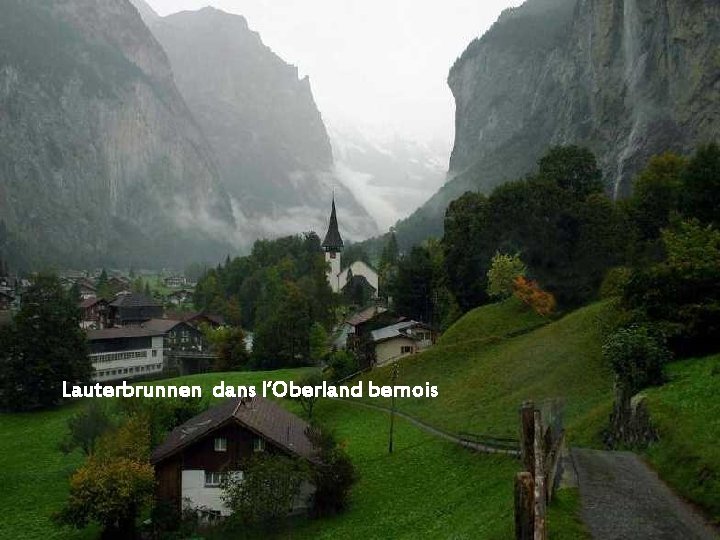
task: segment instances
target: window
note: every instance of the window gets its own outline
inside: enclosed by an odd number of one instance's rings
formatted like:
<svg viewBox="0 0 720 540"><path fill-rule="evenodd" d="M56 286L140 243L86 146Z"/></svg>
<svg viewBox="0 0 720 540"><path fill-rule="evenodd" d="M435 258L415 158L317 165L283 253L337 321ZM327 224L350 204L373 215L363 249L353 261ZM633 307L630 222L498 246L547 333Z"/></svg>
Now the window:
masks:
<svg viewBox="0 0 720 540"><path fill-rule="evenodd" d="M227 439L225 438L215 438L214 443L214 448L216 452L226 452L227 450Z"/></svg>
<svg viewBox="0 0 720 540"><path fill-rule="evenodd" d="M265 449L265 440L261 438L255 438L254 441L253 448L255 452L263 452Z"/></svg>
<svg viewBox="0 0 720 540"><path fill-rule="evenodd" d="M220 487L223 479L223 473L205 471L205 487Z"/></svg>
<svg viewBox="0 0 720 540"><path fill-rule="evenodd" d="M401 354L408 354L412 353L413 349L411 346L402 346L401 349Z"/></svg>
<svg viewBox="0 0 720 540"><path fill-rule="evenodd" d="M152 352L152 356L155 357L157 356L157 350L153 349Z"/></svg>

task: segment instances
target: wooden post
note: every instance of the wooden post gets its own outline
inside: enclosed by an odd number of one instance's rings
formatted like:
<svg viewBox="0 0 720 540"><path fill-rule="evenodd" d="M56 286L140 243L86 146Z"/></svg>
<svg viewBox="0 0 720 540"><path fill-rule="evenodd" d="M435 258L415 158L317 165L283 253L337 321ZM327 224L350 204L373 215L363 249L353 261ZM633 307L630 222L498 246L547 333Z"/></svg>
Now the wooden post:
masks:
<svg viewBox="0 0 720 540"><path fill-rule="evenodd" d="M515 478L515 488L514 492L515 502L515 540L534 540L534 483L532 475L528 472L519 472Z"/></svg>
<svg viewBox="0 0 720 540"><path fill-rule="evenodd" d="M545 455L544 432L542 422L542 416L540 410L534 410L534 455L535 459L534 476L534 503L535 507L534 518L534 540L546 540L547 536L546 531L546 500L547 495L546 491L545 472Z"/></svg>
<svg viewBox="0 0 720 540"><path fill-rule="evenodd" d="M520 439L522 463L525 471L528 471L534 478L535 468L534 445L535 435L534 412L535 409L533 401L527 401L522 404L520 413L521 417L521 428Z"/></svg>

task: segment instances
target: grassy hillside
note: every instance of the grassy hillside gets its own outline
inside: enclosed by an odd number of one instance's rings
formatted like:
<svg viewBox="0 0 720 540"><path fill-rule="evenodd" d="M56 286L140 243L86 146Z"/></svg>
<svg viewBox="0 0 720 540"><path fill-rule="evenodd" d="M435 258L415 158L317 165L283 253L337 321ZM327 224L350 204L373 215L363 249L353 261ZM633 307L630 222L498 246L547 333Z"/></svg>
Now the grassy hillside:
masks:
<svg viewBox="0 0 720 540"><path fill-rule="evenodd" d="M78 451L66 456L58 449L58 445L67 432L67 420L81 408L81 403L74 403L56 410L17 414L0 414L0 507L2 514L0 521L0 540L29 539L87 539L96 537L98 531L91 528L81 533L55 527L50 520L51 514L59 510L67 496L69 476L84 460ZM307 370L283 370L270 373L260 372L221 374L208 374L173 380L179 384L199 384L205 387L205 395L211 395L212 386L222 379L231 384L258 384L262 379L287 380L299 378Z"/></svg>
<svg viewBox="0 0 720 540"><path fill-rule="evenodd" d="M720 355L700 359L675 362L667 370L670 381L663 386L643 392L648 396L651 416L659 431L660 442L650 447L647 453L648 460L658 471L660 475L682 495L704 507L716 523L720 525Z"/></svg>
<svg viewBox="0 0 720 540"><path fill-rule="evenodd" d="M434 399L405 399L398 401L398 408L439 427L454 431L467 431L498 436L515 436L518 429L518 408L526 399L564 398L566 402L566 424L573 444L592 444L602 422L606 419L612 398L612 377L601 356L600 318L610 307L604 303L594 304L541 327L536 326L542 321L513 300L472 311L459 320L443 337L437 346L423 353L403 359L400 363L397 385L424 385L428 382L439 387L439 396ZM383 368L364 376L375 383L390 384L390 368Z"/></svg>

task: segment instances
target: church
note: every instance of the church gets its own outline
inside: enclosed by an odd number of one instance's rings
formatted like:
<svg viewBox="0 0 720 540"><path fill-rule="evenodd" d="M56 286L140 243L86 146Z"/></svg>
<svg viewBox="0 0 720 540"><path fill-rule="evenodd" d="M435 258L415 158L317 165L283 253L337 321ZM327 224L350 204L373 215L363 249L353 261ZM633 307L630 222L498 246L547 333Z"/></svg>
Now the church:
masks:
<svg viewBox="0 0 720 540"><path fill-rule="evenodd" d="M329 266L327 273L327 279L334 293L338 293L343 291L347 285L359 283L370 288L373 297L377 297L378 289L378 275L376 271L363 261L355 261L344 269L341 263L341 256L344 244L339 231L335 201L333 196L331 213L328 230L321 247L325 252L325 259Z"/></svg>

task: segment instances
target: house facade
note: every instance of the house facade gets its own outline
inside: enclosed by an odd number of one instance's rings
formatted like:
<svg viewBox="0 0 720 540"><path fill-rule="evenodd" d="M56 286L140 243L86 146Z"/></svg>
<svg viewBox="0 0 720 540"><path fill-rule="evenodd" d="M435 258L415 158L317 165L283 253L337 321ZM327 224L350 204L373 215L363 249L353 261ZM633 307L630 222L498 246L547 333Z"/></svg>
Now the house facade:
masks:
<svg viewBox="0 0 720 540"><path fill-rule="evenodd" d="M153 319L159 319L163 317L163 306L155 300L140 294L132 293L127 294L119 294L109 305L109 322L110 326L120 327L125 326L138 326L147 321Z"/></svg>
<svg viewBox="0 0 720 540"><path fill-rule="evenodd" d="M105 299L92 297L84 299L80 302L81 316L80 326L84 329L102 329L108 327L109 304Z"/></svg>
<svg viewBox="0 0 720 540"><path fill-rule="evenodd" d="M195 373L206 370L213 357L200 331L196 328L184 322L164 319L152 319L139 326L131 326L89 330L87 334L90 351L90 359L94 369L93 380L97 382L111 382L136 378L157 376L168 370L182 374Z"/></svg>
<svg viewBox="0 0 720 540"><path fill-rule="evenodd" d="M431 327L423 323L411 320L402 322L372 331L371 335L375 351L375 365L382 366L401 358L425 350L434 344L437 336Z"/></svg>
<svg viewBox="0 0 720 540"><path fill-rule="evenodd" d="M242 478L243 463L254 454L263 452L297 457L313 463L315 459L315 450L307 434L309 425L271 400L256 397L232 399L205 411L172 431L163 443L153 450L151 457L157 481L156 496L158 500L173 505L179 512L184 508L192 508L207 516L228 516L231 510L222 501L221 484L226 474ZM312 491L311 485L304 485L300 495L294 503L292 510L297 511L307 508Z"/></svg>

